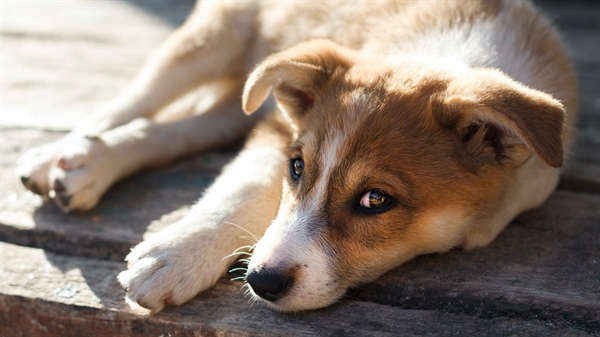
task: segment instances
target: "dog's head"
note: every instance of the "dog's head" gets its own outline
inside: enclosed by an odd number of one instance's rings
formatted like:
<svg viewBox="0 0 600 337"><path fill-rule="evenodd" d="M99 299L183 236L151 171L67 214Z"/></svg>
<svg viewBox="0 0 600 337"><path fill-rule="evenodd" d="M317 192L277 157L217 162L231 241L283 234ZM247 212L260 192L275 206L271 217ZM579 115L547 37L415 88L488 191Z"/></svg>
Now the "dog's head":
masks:
<svg viewBox="0 0 600 337"><path fill-rule="evenodd" d="M257 110L272 90L281 111L292 126L295 134L288 148L289 166L284 178L281 204L276 218L256 247L250 263L247 278L255 294L279 310L302 310L326 306L340 298L348 287L373 280L386 271L420 254L445 251L464 243L467 230L495 213L502 200L505 187L522 165L535 155L554 168L562 164L562 132L564 112L561 104L550 96L516 83L498 71L408 58L388 60L362 55L324 40L313 40L269 57L250 74L243 94L244 108L248 113Z"/></svg>

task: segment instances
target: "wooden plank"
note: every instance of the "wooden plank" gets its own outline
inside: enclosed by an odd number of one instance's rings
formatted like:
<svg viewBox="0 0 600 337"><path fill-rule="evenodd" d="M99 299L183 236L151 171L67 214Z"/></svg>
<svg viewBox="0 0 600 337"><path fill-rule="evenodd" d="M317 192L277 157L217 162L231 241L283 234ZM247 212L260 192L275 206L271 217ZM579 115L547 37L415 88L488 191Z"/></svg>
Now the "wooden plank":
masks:
<svg viewBox="0 0 600 337"><path fill-rule="evenodd" d="M123 263L62 256L35 249L0 243L2 274L0 281L0 324L3 334L13 336L80 336L85 331L104 336L298 336L388 336L409 335L413 336L489 334L495 336L533 335L556 336L568 334L575 336L585 334L579 331L567 328L555 328L542 323L503 318L480 319L463 315L454 315L431 311L408 310L372 303L345 300L327 309L303 313L285 314L274 312L260 305L251 306L239 291L240 283L223 280L214 288L183 307L171 309L154 316L145 316L126 307L122 301L123 293L116 284L115 275L124 267Z"/></svg>

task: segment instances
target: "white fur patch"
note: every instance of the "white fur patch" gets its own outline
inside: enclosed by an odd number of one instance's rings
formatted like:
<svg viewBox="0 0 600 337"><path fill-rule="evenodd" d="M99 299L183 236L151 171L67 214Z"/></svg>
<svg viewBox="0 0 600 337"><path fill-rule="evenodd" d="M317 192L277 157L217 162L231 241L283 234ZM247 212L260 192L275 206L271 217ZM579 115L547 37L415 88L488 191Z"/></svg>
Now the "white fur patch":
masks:
<svg viewBox="0 0 600 337"><path fill-rule="evenodd" d="M330 262L323 248L317 244L315 238L310 236L308 230L308 218L299 218L295 209L288 212L282 210L256 246L248 268L251 270L261 266L278 269L295 270L296 277L292 287L286 295L274 303L265 302L277 309L289 311L309 309L328 305L337 299L346 289L337 289L333 274L329 267Z"/></svg>
<svg viewBox="0 0 600 337"><path fill-rule="evenodd" d="M510 11L502 10L498 16L488 21L483 21L472 24L466 24L450 28L432 28L421 35L394 47L386 45L386 49L381 51L381 46L375 44L365 46L365 52L389 55L391 60L397 59L398 55L411 56L428 63L437 64L446 71L459 71L467 67L484 67L500 69L515 80L527 85L532 85L533 75L530 70L533 68L531 62L535 62L527 48L517 49L522 33L511 25Z"/></svg>

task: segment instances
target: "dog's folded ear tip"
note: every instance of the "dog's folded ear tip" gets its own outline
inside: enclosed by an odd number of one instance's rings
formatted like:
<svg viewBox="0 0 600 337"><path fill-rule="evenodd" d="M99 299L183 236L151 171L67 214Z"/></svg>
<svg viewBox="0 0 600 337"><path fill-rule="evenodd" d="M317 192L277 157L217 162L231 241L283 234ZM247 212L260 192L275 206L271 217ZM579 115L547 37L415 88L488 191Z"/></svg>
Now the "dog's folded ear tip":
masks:
<svg viewBox="0 0 600 337"><path fill-rule="evenodd" d="M262 104L263 100L259 101L255 98L251 98L245 91L242 104L242 109L245 115L250 115L252 114L259 109Z"/></svg>
<svg viewBox="0 0 600 337"><path fill-rule="evenodd" d="M549 165L555 168L561 168L564 164L564 155L563 151L557 151L556 153L552 153L552 154L545 153L542 157L543 160Z"/></svg>
<svg viewBox="0 0 600 337"><path fill-rule="evenodd" d="M259 109L263 103L267 98L270 92L272 85L269 83L263 83L258 80L257 76L253 72L247 81L243 91L242 98L242 109L246 115L250 115Z"/></svg>

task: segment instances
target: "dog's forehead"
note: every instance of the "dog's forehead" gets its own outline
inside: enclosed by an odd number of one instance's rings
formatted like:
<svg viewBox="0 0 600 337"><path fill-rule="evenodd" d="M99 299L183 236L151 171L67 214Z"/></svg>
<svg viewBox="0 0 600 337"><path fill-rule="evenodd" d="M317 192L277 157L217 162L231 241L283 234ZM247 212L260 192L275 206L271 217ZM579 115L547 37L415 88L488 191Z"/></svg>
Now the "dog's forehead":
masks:
<svg viewBox="0 0 600 337"><path fill-rule="evenodd" d="M309 128L317 132L335 139L335 133L340 133L349 134L362 124L370 115L385 113L382 108L386 98L392 95L388 90L384 79L379 79L375 82L366 84L360 83L338 83L324 93L322 98L323 102L316 107L312 122L319 123L320 127L313 126Z"/></svg>
<svg viewBox="0 0 600 337"><path fill-rule="evenodd" d="M364 118L375 110L380 103L381 98L379 97L380 93L376 90L369 90L366 88L357 88L346 93L341 101L345 104L341 107L346 111L347 116L355 120L350 121L355 123Z"/></svg>
<svg viewBox="0 0 600 337"><path fill-rule="evenodd" d="M354 151L367 150L367 154L384 146L388 147L392 146L397 147L406 142L412 142L415 138L407 139L401 135L414 133L416 129L425 127L427 123L427 108L429 101L429 94L415 93L412 88L407 92L391 85L387 77L380 77L368 83L355 85L341 85L330 90L323 96L323 102L316 103L315 110L308 115L304 130L298 139L305 147L303 152L312 153L321 153L327 150L340 158L346 152L356 155Z"/></svg>
<svg viewBox="0 0 600 337"><path fill-rule="evenodd" d="M313 157L319 154L327 153L328 158L332 159L340 157L343 151L355 136L356 131L360 129L367 119L370 114L376 113L380 104L379 94L362 86L351 90L338 92L333 93L334 98L322 106L316 111L309 115L304 132L302 132L295 143L297 147L301 147L303 152L306 156Z"/></svg>
<svg viewBox="0 0 600 337"><path fill-rule="evenodd" d="M344 183L352 181L354 186L359 181L364 179L363 175L370 173L392 163L389 159L377 158L400 150L415 138L403 140L402 134L411 134L401 129L418 127L408 114L404 115L402 104L390 104L395 99L389 99L392 94L380 88L376 89L372 87L356 87L351 90L339 92L333 103L327 104L316 114L310 116L305 128L293 146L300 151L307 165L306 172L305 190L311 190L313 185L324 186L336 182L330 176L344 174Z"/></svg>
<svg viewBox="0 0 600 337"><path fill-rule="evenodd" d="M436 151L440 150L439 143L444 143L442 139L438 139L436 127L432 125L428 110L430 92L415 91L413 86L404 91L387 82L393 77L389 77L361 85L333 87L324 98L327 102L318 102L314 112L308 115L304 130L300 135L297 142L300 152L306 163L304 185L300 194L311 195L317 193L320 200L324 201L331 189L335 189L337 195L342 194L353 197L364 188L371 188L373 182L384 180L400 181L411 175L411 171L429 171L435 165L426 163L436 162Z"/></svg>

